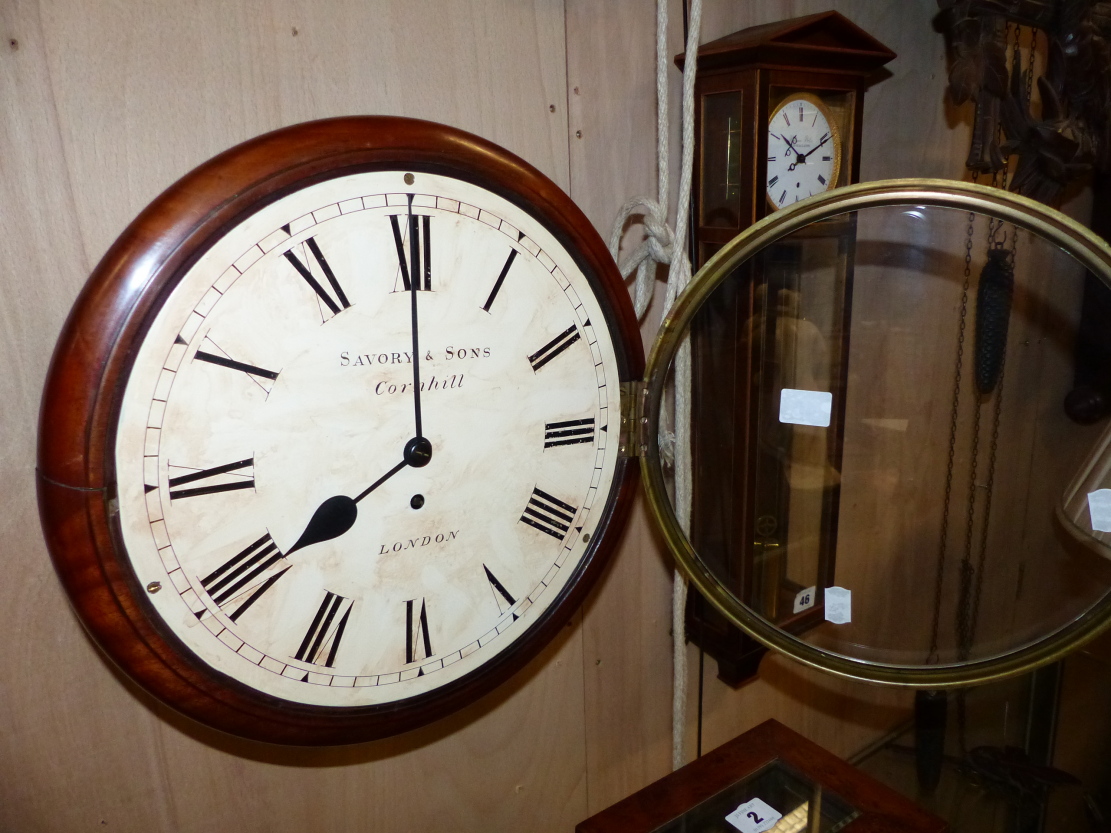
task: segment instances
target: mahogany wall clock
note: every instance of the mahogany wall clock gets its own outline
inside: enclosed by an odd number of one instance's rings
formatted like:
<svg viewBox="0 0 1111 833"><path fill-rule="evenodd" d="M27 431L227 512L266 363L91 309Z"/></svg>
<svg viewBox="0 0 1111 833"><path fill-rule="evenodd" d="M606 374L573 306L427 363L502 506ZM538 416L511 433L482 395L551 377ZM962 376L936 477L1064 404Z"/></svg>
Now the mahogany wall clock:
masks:
<svg viewBox="0 0 1111 833"><path fill-rule="evenodd" d="M643 357L632 311L614 263L585 216L545 176L499 147L448 127L408 119L365 117L314 122L283 129L238 146L194 170L154 201L120 237L91 276L60 337L44 394L39 453L40 507L49 548L78 615L106 653L144 687L178 710L221 730L266 741L299 744L350 743L405 731L473 701L525 664L570 616L600 571L630 498L634 470L620 446L621 386L643 374Z"/></svg>

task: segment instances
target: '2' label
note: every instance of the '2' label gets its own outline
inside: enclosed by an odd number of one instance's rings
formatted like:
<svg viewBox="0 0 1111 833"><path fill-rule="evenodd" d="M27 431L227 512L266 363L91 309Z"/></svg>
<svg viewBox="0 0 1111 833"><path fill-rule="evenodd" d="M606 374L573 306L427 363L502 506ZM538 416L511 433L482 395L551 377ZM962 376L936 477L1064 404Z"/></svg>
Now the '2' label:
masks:
<svg viewBox="0 0 1111 833"><path fill-rule="evenodd" d="M724 818L728 822L743 833L762 833L771 829L782 818L781 814L765 802L758 798L754 798L742 804Z"/></svg>

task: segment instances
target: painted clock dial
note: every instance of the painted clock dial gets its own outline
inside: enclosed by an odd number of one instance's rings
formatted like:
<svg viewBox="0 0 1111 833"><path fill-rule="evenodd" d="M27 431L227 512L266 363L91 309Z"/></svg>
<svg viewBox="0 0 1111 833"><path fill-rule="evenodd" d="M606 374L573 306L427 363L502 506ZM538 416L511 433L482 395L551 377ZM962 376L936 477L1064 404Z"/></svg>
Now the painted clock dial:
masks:
<svg viewBox="0 0 1111 833"><path fill-rule="evenodd" d="M788 96L775 110L769 120L766 194L769 202L774 208L780 208L798 201L825 192L836 185L840 170L841 140L835 123L825 106L818 97L805 93L796 93Z"/></svg>
<svg viewBox="0 0 1111 833"><path fill-rule="evenodd" d="M555 187L507 153L457 131L410 120L366 118L317 123L283 130L217 158L154 203L154 211L264 153L267 161L245 175L261 186L199 243L179 242L180 264L157 267L105 351L122 362L101 395L111 412L85 455L102 464L105 541L92 534L95 559L127 621L105 623L72 579L73 541L52 535L51 550L82 618L114 658L168 702L214 726L248 736L294 743L335 743L390 734L427 721L474 699L533 656L574 609L600 566L629 472L620 450L621 384L641 358L623 343L631 327L625 295L584 219ZM97 270L62 339L51 380L64 372L67 337L90 313L88 296L121 273L115 249ZM135 227L120 240L128 270L149 268L129 240ZM56 384L48 384L43 436L48 410L74 406ZM43 517L49 537L60 500L43 487ZM154 679L129 658L149 651L162 659ZM50 478L46 448L42 475L65 490L64 472ZM183 695L172 677L182 677L199 690Z"/></svg>

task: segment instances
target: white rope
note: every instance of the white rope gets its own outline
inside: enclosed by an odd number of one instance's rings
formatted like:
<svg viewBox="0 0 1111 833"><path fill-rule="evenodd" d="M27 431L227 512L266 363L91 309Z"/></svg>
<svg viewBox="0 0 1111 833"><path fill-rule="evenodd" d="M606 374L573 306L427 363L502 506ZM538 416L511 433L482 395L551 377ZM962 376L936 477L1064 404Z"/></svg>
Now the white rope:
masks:
<svg viewBox="0 0 1111 833"><path fill-rule="evenodd" d="M656 263L670 264L663 312L665 316L691 277L691 266L686 251L686 244L694 154L694 84L700 35L701 0L691 0L682 91L682 153L680 182L674 232L668 227L669 145L668 103L667 0L657 0L656 60L657 84L657 198L639 197L628 201L620 210L609 241L610 251L616 262L626 225L633 216L642 216L645 239L620 266L623 279L636 270L634 309L639 319L643 318L652 300ZM675 435L673 444L676 508L680 524L689 529L691 494L690 426L689 421L690 360L689 342L684 340L675 362ZM673 653L672 760L674 769L681 767L684 761L687 671L685 637L686 579L677 569L674 573L672 615Z"/></svg>

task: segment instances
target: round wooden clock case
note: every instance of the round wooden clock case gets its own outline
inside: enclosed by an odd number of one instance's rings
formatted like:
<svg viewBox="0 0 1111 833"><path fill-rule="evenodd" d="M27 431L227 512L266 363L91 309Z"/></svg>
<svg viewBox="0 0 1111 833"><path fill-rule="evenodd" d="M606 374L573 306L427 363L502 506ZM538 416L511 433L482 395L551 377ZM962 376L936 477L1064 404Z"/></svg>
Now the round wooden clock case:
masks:
<svg viewBox="0 0 1111 833"><path fill-rule="evenodd" d="M398 118L357 117L297 125L249 141L204 164L164 192L121 235L89 279L60 337L47 381L41 416L38 483L43 527L56 570L82 622L113 661L161 701L206 724L245 737L287 744L346 744L403 732L454 711L498 685L535 656L576 609L604 565L629 505L636 469L620 450L621 384L642 377L643 358L631 305L614 263L587 219L555 185L517 157L477 137L440 125Z"/></svg>

